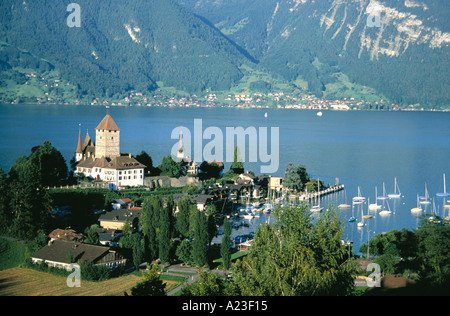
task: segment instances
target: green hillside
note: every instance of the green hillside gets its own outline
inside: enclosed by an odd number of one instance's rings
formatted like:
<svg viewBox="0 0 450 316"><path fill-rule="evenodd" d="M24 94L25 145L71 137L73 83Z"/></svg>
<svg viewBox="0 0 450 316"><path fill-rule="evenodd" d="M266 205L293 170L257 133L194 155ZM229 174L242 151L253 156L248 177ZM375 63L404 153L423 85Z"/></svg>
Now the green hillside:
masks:
<svg viewBox="0 0 450 316"><path fill-rule="evenodd" d="M34 55L49 60L67 80L76 84L78 97L85 95L110 96L132 90L151 91L157 88L156 81L162 81L166 85L190 92L202 91L206 89L221 90L228 89L243 76L238 67L243 63L249 61L244 52L216 29L170 0L134 1L132 5L114 1L77 1L81 8L81 27L68 27L66 20L69 14L66 10L69 1L36 0L31 2L11 1L1 3L0 39L14 47L28 50Z"/></svg>
<svg viewBox="0 0 450 316"><path fill-rule="evenodd" d="M300 79L307 82L308 90L319 97L353 97L361 95L366 99L388 99L392 102L405 106L418 103L430 108L447 108L450 104L450 83L448 79L450 72L450 25L449 20L450 8L445 0L427 1L404 1L390 0L368 1L340 1L326 0L320 1L304 0L300 1L240 0L220 1L198 0L179 0L180 4L207 18L239 45L248 51L263 66L273 74L277 74L292 83ZM369 13L379 15L381 24L372 27L368 26ZM322 66L319 70L313 62L318 59Z"/></svg>

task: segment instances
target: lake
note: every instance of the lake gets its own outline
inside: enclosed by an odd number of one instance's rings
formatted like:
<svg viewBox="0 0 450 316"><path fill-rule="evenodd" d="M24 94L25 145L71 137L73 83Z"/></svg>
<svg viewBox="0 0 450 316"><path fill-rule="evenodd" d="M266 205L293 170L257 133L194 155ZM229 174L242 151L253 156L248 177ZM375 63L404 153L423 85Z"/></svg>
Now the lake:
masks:
<svg viewBox="0 0 450 316"><path fill-rule="evenodd" d="M323 111L321 118L313 110L275 109L191 108L121 107L110 107L109 112L121 130L121 151L137 154L143 149L152 157L154 165L158 165L164 156L169 155L177 140L171 138L172 131L177 127L183 126L194 132L194 119L202 119L203 130L209 127L216 127L224 133L227 127L268 127L270 136L270 128L279 127L279 168L272 175L283 176L288 163L303 164L312 177L317 177L329 184L334 184L337 179L346 186L344 191L321 198L321 205L349 203L356 194L359 186L363 196L368 197L373 204L375 200L375 186L381 196L384 182L387 192L393 192L396 177L402 195L401 199L389 199L389 206L393 213L387 216L381 216L375 212L369 212L374 216L364 228L358 229L356 223L348 223L347 219L352 215L352 208L339 211L346 225L346 238L354 242L355 251L369 236L394 229L413 228L417 226L418 216L411 213L410 209L416 206L417 194L423 195L426 183L430 195L435 198L436 211L443 216L445 199L435 194L444 190L443 174L447 174L447 182L450 186L450 112L415 112ZM6 173L19 155L30 155L30 149L48 140L62 153L68 163L73 156L76 148L79 128L83 138L87 130L95 140L95 128L108 110L99 106L40 105L0 105L0 165ZM244 162L245 169L260 174L261 163ZM267 220L268 215L264 215L244 230L254 230L259 223ZM355 217L361 219L361 207L353 209ZM233 235L242 234L243 229L233 231ZM225 170L229 169L230 163L225 163ZM367 214L367 203L363 211ZM432 203L425 208L431 210ZM203 146L210 141L205 139Z"/></svg>

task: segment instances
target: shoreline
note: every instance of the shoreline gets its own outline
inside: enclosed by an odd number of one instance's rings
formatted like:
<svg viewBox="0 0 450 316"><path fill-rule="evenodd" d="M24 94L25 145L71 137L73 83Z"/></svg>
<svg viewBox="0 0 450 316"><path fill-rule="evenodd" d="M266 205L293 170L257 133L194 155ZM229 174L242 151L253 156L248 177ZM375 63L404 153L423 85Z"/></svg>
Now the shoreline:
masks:
<svg viewBox="0 0 450 316"><path fill-rule="evenodd" d="M254 109L281 110L299 110L322 111L345 112L359 111L364 112L441 112L443 113L450 112L450 108L441 110L439 109L425 109L423 108L419 109L407 108L385 109L350 109L344 110L325 108L294 107L283 107L255 106L228 105L228 106L216 104L214 105L201 105L201 104L185 106L176 105L172 106L166 105L152 105L114 104L115 105L107 104L95 104L53 103L0 103L0 106L5 105L21 105L44 106L52 105L61 106L75 106L98 107L121 107L119 108L130 107L155 108L171 108L169 109L178 108L224 108L246 110Z"/></svg>

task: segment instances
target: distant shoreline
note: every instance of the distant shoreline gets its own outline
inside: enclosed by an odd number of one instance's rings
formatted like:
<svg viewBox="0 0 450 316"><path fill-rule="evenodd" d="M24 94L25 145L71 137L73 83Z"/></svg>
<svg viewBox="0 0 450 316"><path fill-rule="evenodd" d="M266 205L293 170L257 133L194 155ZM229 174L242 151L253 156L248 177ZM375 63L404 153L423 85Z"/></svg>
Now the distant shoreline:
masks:
<svg viewBox="0 0 450 316"><path fill-rule="evenodd" d="M0 105L27 105L44 106L48 105L65 106L78 106L101 107L132 107L153 108L151 107L160 108L225 108L246 110L251 109L286 110L299 110L322 111L345 112L357 111L378 112L450 112L450 108L441 110L437 109L427 109L423 108L421 109L407 108L385 109L352 109L342 110L326 108L291 107L274 107L258 105L260 106L239 106L223 105L217 104L213 106L199 104L195 105L184 106L152 105L114 104L115 105L107 104L82 104L66 103L68 104L60 103L0 103Z"/></svg>

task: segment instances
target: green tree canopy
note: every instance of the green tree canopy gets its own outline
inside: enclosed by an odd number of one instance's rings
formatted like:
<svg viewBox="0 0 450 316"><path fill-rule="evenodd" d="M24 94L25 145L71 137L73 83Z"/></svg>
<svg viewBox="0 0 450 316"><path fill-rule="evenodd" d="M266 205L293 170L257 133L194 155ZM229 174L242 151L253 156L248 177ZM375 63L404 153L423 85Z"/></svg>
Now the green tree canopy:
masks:
<svg viewBox="0 0 450 316"><path fill-rule="evenodd" d="M314 226L307 206L300 207L287 207L274 211L276 219L275 225L263 224L258 230L248 256L238 261L233 270L233 282L241 295L285 296L300 295L345 295L353 288L354 261L348 258L347 250L341 243L343 228L335 213L331 211L319 219Z"/></svg>

